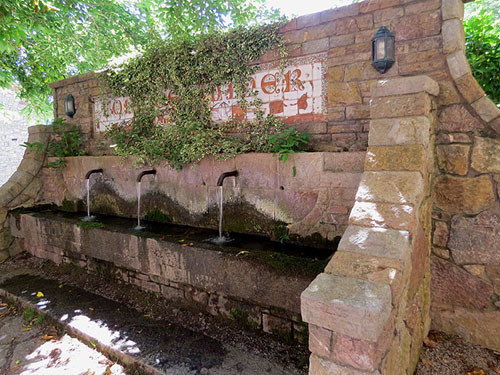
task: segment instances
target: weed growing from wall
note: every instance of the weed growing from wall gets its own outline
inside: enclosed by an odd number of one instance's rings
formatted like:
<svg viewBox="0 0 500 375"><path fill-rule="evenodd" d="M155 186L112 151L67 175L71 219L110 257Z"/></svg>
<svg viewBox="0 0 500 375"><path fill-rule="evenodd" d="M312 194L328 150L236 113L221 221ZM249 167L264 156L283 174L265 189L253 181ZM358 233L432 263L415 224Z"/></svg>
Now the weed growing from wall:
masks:
<svg viewBox="0 0 500 375"><path fill-rule="evenodd" d="M224 160L237 154L247 152L277 152L271 136L284 130L283 122L271 115L266 116L261 108L262 103L249 86L250 78L258 67L249 65L265 52L273 50L281 54L281 62L284 67L286 55L281 36L278 31L281 24L275 24L244 29L240 28L221 34L200 35L192 39L181 39L155 42L148 46L143 54L116 70L109 70L103 75L105 83L115 96L129 96L133 104L135 118L126 124L115 125L109 129L106 135L114 140L116 153L123 156L134 156L140 164L153 164L167 160L171 166L180 167L211 155ZM211 119L210 97L217 89L230 84L243 114L250 110L255 113L255 120L249 121L244 118L236 118L224 123L217 123Z"/></svg>

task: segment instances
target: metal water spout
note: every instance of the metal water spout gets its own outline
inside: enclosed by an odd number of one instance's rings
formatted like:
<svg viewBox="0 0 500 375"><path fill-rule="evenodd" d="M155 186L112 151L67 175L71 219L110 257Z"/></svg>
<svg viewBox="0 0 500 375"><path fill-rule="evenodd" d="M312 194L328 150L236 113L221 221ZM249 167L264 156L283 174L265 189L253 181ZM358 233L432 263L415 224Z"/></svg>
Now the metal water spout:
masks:
<svg viewBox="0 0 500 375"><path fill-rule="evenodd" d="M87 180L89 179L92 174L99 173L103 173L103 169L101 168L97 169L90 170L86 173L85 178Z"/></svg>
<svg viewBox="0 0 500 375"><path fill-rule="evenodd" d="M93 218L90 214L90 176L93 174L99 173L103 174L103 170L104 169L101 168L97 169L93 169L88 171L85 176L86 184L86 188L87 208L87 216L82 220L86 221L90 221L94 219Z"/></svg>
<svg viewBox="0 0 500 375"><path fill-rule="evenodd" d="M140 183L144 175L153 174L151 175L156 175L156 170L154 169L150 170L143 171L139 174L137 178L137 182Z"/></svg>
<svg viewBox="0 0 500 375"><path fill-rule="evenodd" d="M137 177L136 182L137 180L137 203L138 201L137 210L137 226L133 229L140 230L144 229L145 228L141 226L140 217L141 219L141 181L144 176L149 174L154 175L156 175L156 171L155 169L151 169L151 170L142 171Z"/></svg>
<svg viewBox="0 0 500 375"><path fill-rule="evenodd" d="M238 177L238 170L233 170L235 171L225 172L220 175L217 181L219 196L219 237L215 239L215 243L221 244L231 239L225 238L222 234L223 211L223 187L224 179L231 176Z"/></svg>
<svg viewBox="0 0 500 375"><path fill-rule="evenodd" d="M238 176L238 171L236 170L228 172L226 172L222 173L219 177L217 181L217 186L223 186L223 183L225 178L233 176L236 177Z"/></svg>

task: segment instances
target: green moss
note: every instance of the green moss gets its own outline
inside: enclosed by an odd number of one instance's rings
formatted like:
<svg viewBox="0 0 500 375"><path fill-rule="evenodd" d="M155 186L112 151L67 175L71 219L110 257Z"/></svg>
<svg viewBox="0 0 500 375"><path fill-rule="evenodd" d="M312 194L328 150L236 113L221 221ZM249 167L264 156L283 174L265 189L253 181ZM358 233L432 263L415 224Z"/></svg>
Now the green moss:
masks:
<svg viewBox="0 0 500 375"><path fill-rule="evenodd" d="M324 271L329 259L324 259L322 260L307 258L292 256L286 254L274 252L256 251L250 251L247 255L271 267L280 273L288 275L303 275L314 276Z"/></svg>
<svg viewBox="0 0 500 375"><path fill-rule="evenodd" d="M120 207L120 202L119 204L118 198L110 194L105 193L101 194L96 194L96 196L92 198L92 211L110 215L125 216L122 211Z"/></svg>
<svg viewBox="0 0 500 375"><path fill-rule="evenodd" d="M58 208L62 211L67 212L76 212L77 210L77 202L70 200L68 200L64 199L60 207Z"/></svg>
<svg viewBox="0 0 500 375"><path fill-rule="evenodd" d="M25 309L23 313L23 319L27 321L28 322L30 322L35 318L36 312L35 310L28 307L28 308Z"/></svg>
<svg viewBox="0 0 500 375"><path fill-rule="evenodd" d="M231 320L235 321L238 326L245 328L250 328L254 329L258 328L256 323L252 321L249 317L249 313L245 310L240 308L231 308L229 311L229 316Z"/></svg>
<svg viewBox="0 0 500 375"><path fill-rule="evenodd" d="M290 233L286 223L281 222L277 222L279 223L276 223L273 231L272 238L281 242L282 243L290 240Z"/></svg>
<svg viewBox="0 0 500 375"><path fill-rule="evenodd" d="M77 222L76 225L84 229L91 229L100 228L104 226L104 224L100 222L90 222L80 221L82 222Z"/></svg>
<svg viewBox="0 0 500 375"><path fill-rule="evenodd" d="M159 209L148 211L144 217L144 220L152 221L156 222L165 223L170 223L172 222L172 218Z"/></svg>

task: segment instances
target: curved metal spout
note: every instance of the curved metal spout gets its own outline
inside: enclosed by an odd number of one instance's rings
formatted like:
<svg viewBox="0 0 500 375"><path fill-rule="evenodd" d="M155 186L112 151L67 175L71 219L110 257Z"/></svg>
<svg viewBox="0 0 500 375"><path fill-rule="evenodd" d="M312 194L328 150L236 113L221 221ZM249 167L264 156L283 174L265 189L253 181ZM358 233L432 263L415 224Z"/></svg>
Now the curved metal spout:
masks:
<svg viewBox="0 0 500 375"><path fill-rule="evenodd" d="M137 178L137 182L141 182L142 177L145 175L149 174L156 175L156 170L154 169L150 170L143 171L139 174Z"/></svg>
<svg viewBox="0 0 500 375"><path fill-rule="evenodd" d="M217 181L217 186L222 186L225 178L228 177L232 176L237 177L238 175L238 171L236 170L228 172L226 172L222 173L219 177Z"/></svg>
<svg viewBox="0 0 500 375"><path fill-rule="evenodd" d="M103 169L101 168L99 169L95 169L91 170L86 173L85 178L86 179L88 180L92 174L97 173L103 173Z"/></svg>

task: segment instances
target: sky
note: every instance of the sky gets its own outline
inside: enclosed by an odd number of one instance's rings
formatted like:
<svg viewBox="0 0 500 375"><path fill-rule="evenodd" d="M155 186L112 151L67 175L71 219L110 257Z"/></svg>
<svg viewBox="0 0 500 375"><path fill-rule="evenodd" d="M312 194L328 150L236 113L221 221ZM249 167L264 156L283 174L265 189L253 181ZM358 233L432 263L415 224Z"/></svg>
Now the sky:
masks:
<svg viewBox="0 0 500 375"><path fill-rule="evenodd" d="M266 0L266 3L270 6L280 9L282 13L289 17L303 15L317 12L332 8L334 8L348 4L352 3L352 0Z"/></svg>

